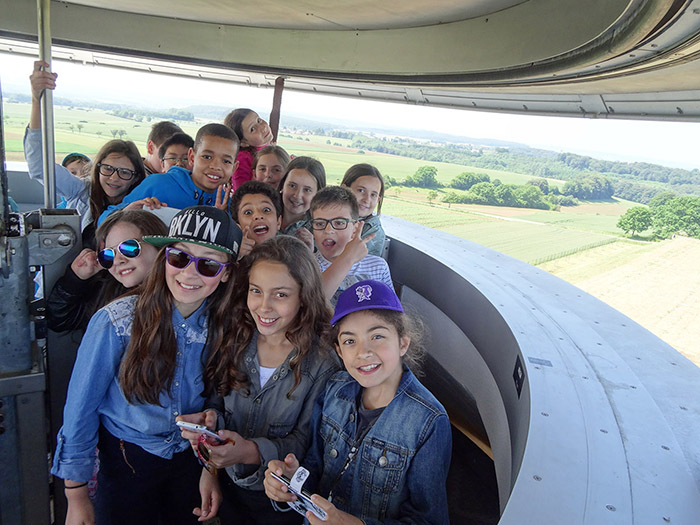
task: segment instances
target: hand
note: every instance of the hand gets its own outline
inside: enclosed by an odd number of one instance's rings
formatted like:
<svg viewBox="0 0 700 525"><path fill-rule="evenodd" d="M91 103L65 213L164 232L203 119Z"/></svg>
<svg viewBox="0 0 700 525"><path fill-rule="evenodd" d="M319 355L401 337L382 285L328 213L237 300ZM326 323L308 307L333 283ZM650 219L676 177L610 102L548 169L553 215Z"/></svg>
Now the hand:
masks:
<svg viewBox="0 0 700 525"><path fill-rule="evenodd" d="M287 486L279 481L272 477L271 472L279 476L283 475L291 479L293 475L299 467L299 463L295 455L290 453L285 457L284 461L277 460L273 460L268 463L268 468L265 473L264 484L266 494L269 498L279 502L293 501L297 499L295 495L289 492Z"/></svg>
<svg viewBox="0 0 700 525"><path fill-rule="evenodd" d="M50 68L50 66L47 62L41 61L35 61L33 71L29 78L30 78L32 96L34 100L39 101L45 89L55 89L56 85L57 74L41 69L44 68Z"/></svg>
<svg viewBox="0 0 700 525"><path fill-rule="evenodd" d="M250 226L247 226L243 231L243 236L239 250L238 256L237 260L241 260L244 257L249 254L255 245L255 240L252 236Z"/></svg>
<svg viewBox="0 0 700 525"><path fill-rule="evenodd" d="M361 238L361 234L364 223L364 221L358 221L354 235L345 247L339 258L348 259L352 260L352 265L358 262L368 254L368 250L367 246L368 242L376 236L374 233L366 236L365 238Z"/></svg>
<svg viewBox="0 0 700 525"><path fill-rule="evenodd" d="M245 439L237 432L225 430L219 430L217 433L219 437L225 443L218 445L214 445L208 444L210 460L210 464L220 469L237 464L247 464L252 465L260 463L260 457L258 448L256 443Z"/></svg>
<svg viewBox="0 0 700 525"><path fill-rule="evenodd" d="M127 210L141 210L147 208L151 210L158 209L162 207L167 207L167 204L159 201L158 197L146 197L146 198L135 201L129 204L124 208Z"/></svg>
<svg viewBox="0 0 700 525"><path fill-rule="evenodd" d="M323 521L316 517L311 511L307 511L306 517L311 525L326 525L330 524L343 525L363 525L363 521L351 515L336 508L331 502L317 494L311 496L311 501L326 511L327 517L325 521Z"/></svg>
<svg viewBox="0 0 700 525"><path fill-rule="evenodd" d="M205 426L211 430L215 429L217 424L217 413L212 410L208 410L208 411L178 416L175 421L183 421ZM181 436L189 441L196 454L200 434L183 429L181 429Z"/></svg>
<svg viewBox="0 0 700 525"><path fill-rule="evenodd" d="M78 278L82 280L86 280L92 277L98 273L103 269L98 262L97 255L95 251L88 249L83 249L77 257L73 261L71 264L71 268Z"/></svg>
<svg viewBox="0 0 700 525"><path fill-rule="evenodd" d="M201 506L194 509L192 513L199 517L198 522L206 521L216 516L222 499L222 494L217 477L208 472L206 469L202 469L200 480L199 488L202 501Z"/></svg>
<svg viewBox="0 0 700 525"><path fill-rule="evenodd" d="M306 228L302 227L295 232L295 236L307 245L313 253L314 247L314 241L313 234Z"/></svg>
<svg viewBox="0 0 700 525"><path fill-rule="evenodd" d="M215 207L227 211L228 209L228 202L231 195L231 183L224 183L218 187L216 192Z"/></svg>
<svg viewBox="0 0 700 525"><path fill-rule="evenodd" d="M65 525L94 525L95 521L94 506L89 498L88 487L87 486L65 491L68 502L68 506Z"/></svg>

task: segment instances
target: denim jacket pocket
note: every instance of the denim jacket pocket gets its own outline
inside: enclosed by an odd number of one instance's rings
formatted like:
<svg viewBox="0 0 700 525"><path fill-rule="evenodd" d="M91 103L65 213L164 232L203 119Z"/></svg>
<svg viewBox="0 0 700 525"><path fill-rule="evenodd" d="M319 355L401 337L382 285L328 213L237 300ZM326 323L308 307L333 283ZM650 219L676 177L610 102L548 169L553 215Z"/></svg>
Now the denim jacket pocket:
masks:
<svg viewBox="0 0 700 525"><path fill-rule="evenodd" d="M360 478L366 489L376 494L387 494L395 492L402 486L401 479L407 465L409 450L405 448L373 438L370 442L364 444L362 450L360 473Z"/></svg>
<svg viewBox="0 0 700 525"><path fill-rule="evenodd" d="M289 434L293 431L295 427L295 423L283 423L279 424L270 424L268 428L268 438L273 439L285 438Z"/></svg>

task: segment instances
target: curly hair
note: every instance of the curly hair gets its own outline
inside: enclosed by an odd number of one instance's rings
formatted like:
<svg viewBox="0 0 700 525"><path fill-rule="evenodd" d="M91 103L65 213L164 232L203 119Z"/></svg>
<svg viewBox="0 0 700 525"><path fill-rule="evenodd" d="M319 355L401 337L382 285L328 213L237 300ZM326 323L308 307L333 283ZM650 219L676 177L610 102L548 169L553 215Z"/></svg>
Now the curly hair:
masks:
<svg viewBox="0 0 700 525"><path fill-rule="evenodd" d="M244 354L256 331L255 321L247 306L250 272L257 263L264 261L282 263L291 276L300 286L300 307L285 335L295 350L290 362L290 367L294 374L295 382L287 397L291 396L301 380L301 362L317 347L316 342L326 337L332 312L322 290L320 270L308 247L301 241L291 236L281 235L256 245L250 253L241 260L233 295L233 307L229 314L230 331L226 336L226 344L210 356L205 369L205 390L223 397L231 391L246 388L250 385L250 380L244 369Z"/></svg>

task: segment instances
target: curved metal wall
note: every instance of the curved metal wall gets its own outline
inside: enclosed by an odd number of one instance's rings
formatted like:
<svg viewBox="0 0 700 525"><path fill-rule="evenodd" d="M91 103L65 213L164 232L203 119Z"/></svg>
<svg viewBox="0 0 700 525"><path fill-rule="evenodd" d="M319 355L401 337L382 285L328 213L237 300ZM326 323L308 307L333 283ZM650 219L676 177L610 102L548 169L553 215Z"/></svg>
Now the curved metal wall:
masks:
<svg viewBox="0 0 700 525"><path fill-rule="evenodd" d="M502 512L501 523L694 523L700 513L700 401L697 395L700 369L658 338L617 311L575 287L539 269L479 245L402 220L383 216L381 221L392 240L389 260L394 280L422 297L412 303L428 302L441 312L446 331L453 322L473 345L480 358L470 358L470 348L428 348L438 361L458 356L479 366L483 361L498 390L495 401L487 382L463 385L474 396L493 451ZM519 361L524 375L519 397L515 378ZM468 376L459 367L455 373L465 382ZM432 333L443 333L442 325L431 325Z"/></svg>

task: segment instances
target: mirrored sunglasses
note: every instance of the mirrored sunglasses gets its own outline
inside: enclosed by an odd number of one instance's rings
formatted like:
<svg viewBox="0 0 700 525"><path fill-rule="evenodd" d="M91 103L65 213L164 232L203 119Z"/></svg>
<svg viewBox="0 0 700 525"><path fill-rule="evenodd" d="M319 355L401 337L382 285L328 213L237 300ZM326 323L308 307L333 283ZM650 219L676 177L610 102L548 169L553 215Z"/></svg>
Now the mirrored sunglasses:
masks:
<svg viewBox="0 0 700 525"><path fill-rule="evenodd" d="M197 273L204 277L212 278L217 276L229 263L223 263L209 258L201 257L197 257L182 250L172 247L166 247L166 260L169 265L179 269L185 269L190 263L194 262Z"/></svg>
<svg viewBox="0 0 700 525"><path fill-rule="evenodd" d="M122 255L128 258L134 258L139 256L141 252L141 246L138 240L134 239L129 239L120 243L116 248ZM104 268L107 269L111 268L114 262L116 253L115 248L106 248L97 253L98 263Z"/></svg>

